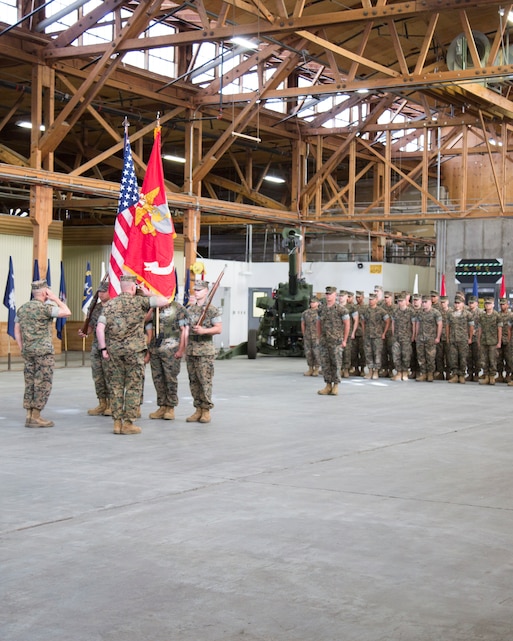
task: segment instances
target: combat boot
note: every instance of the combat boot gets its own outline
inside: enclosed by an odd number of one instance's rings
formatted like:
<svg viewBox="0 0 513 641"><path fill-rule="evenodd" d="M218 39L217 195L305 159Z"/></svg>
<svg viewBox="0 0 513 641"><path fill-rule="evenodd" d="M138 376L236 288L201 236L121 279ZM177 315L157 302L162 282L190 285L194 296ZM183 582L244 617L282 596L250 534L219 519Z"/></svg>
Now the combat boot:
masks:
<svg viewBox="0 0 513 641"><path fill-rule="evenodd" d="M131 420L127 420L121 424L121 434L126 435L137 434L141 433L142 429L138 426L136 426Z"/></svg>
<svg viewBox="0 0 513 641"><path fill-rule="evenodd" d="M349 378L349 371L348 369L344 369L343 368L342 373L343 378Z"/></svg>
<svg viewBox="0 0 513 641"><path fill-rule="evenodd" d="M334 395L334 396L338 395L338 384L333 384L329 393L329 395Z"/></svg>
<svg viewBox="0 0 513 641"><path fill-rule="evenodd" d="M425 382L427 379L425 374L421 373L416 376L416 381L419 382Z"/></svg>
<svg viewBox="0 0 513 641"><path fill-rule="evenodd" d="M167 406L160 406L157 410L149 414L149 418L152 419L163 419L165 414L167 410Z"/></svg>
<svg viewBox="0 0 513 641"><path fill-rule="evenodd" d="M465 384L466 382L465 376L461 376L463 375L459 376L459 383L461 384Z"/></svg>
<svg viewBox="0 0 513 641"><path fill-rule="evenodd" d="M448 383L458 383L459 381L459 377L457 375L453 375L452 377L448 379Z"/></svg>
<svg viewBox="0 0 513 641"><path fill-rule="evenodd" d="M495 385L496 381L496 380L495 376L490 376L489 379L489 385Z"/></svg>
<svg viewBox="0 0 513 641"><path fill-rule="evenodd" d="M319 371L317 367L316 369L314 366L313 370L312 377L317 377L319 375Z"/></svg>
<svg viewBox="0 0 513 641"><path fill-rule="evenodd" d="M433 375L434 380L444 380L444 376L442 372L435 371L434 376Z"/></svg>
<svg viewBox="0 0 513 641"><path fill-rule="evenodd" d="M485 385L489 383L489 378L488 376L484 376L478 381L480 385Z"/></svg>
<svg viewBox="0 0 513 641"><path fill-rule="evenodd" d="M374 380L378 379L379 377L378 369L373 369L372 372L372 377L370 377Z"/></svg>
<svg viewBox="0 0 513 641"><path fill-rule="evenodd" d="M201 417L199 418L199 422L203 424L210 423L211 419L210 413L209 409L202 409L201 412Z"/></svg>
<svg viewBox="0 0 513 641"><path fill-rule="evenodd" d="M428 372L427 375L427 382L433 382L434 378L434 376L432 372Z"/></svg>
<svg viewBox="0 0 513 641"><path fill-rule="evenodd" d="M327 395L331 394L332 385L331 383L327 383L325 387L317 392L320 395Z"/></svg>
<svg viewBox="0 0 513 641"><path fill-rule="evenodd" d="M364 379L371 379L372 377L373 370L369 369L367 373L363 375Z"/></svg>
<svg viewBox="0 0 513 641"><path fill-rule="evenodd" d="M25 427L30 427L30 425L32 414L32 409L28 409L27 411L26 418Z"/></svg>
<svg viewBox="0 0 513 641"><path fill-rule="evenodd" d="M40 410L33 408L32 411L30 423L27 427L45 428L54 426L54 422L44 419L40 414Z"/></svg>
<svg viewBox="0 0 513 641"><path fill-rule="evenodd" d="M99 399L99 403L97 407L96 407L87 411L88 415L92 416L96 416L103 415L105 411L107 408L107 403L106 399Z"/></svg>
<svg viewBox="0 0 513 641"><path fill-rule="evenodd" d="M107 406L103 413L104 416L112 416L112 410L110 404L110 400L106 398L106 402Z"/></svg>
<svg viewBox="0 0 513 641"><path fill-rule="evenodd" d="M408 381L409 379L408 371L403 371L402 374L402 380L404 381Z"/></svg>
<svg viewBox="0 0 513 641"><path fill-rule="evenodd" d="M174 407L168 406L166 406L166 410L163 416L164 419L167 420L174 420L175 418Z"/></svg>
<svg viewBox="0 0 513 641"><path fill-rule="evenodd" d="M308 367L310 368L304 374L304 376L309 376L307 377L313 376L313 369L312 367Z"/></svg>
<svg viewBox="0 0 513 641"><path fill-rule="evenodd" d="M397 381L402 380L402 373L401 371L397 371L397 373L393 376L391 378L392 381Z"/></svg>
<svg viewBox="0 0 513 641"><path fill-rule="evenodd" d="M202 410L201 408L197 408L193 415L190 416L186 418L186 422L198 422L202 415Z"/></svg>
<svg viewBox="0 0 513 641"><path fill-rule="evenodd" d="M116 434L121 434L122 422L120 419L116 419L115 421L114 419L113 433Z"/></svg>

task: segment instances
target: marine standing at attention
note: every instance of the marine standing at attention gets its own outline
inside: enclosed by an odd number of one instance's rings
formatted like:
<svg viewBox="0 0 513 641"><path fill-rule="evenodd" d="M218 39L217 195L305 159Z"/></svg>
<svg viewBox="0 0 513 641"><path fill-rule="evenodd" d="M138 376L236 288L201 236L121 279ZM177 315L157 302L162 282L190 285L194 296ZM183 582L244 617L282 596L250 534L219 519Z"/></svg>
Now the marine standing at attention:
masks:
<svg viewBox="0 0 513 641"><path fill-rule="evenodd" d="M308 367L308 370L303 375L317 377L319 372L320 365L319 342L319 299L313 296L310 300L309 309L302 312L301 319L301 330L303 337L303 342L304 352Z"/></svg>
<svg viewBox="0 0 513 641"><path fill-rule="evenodd" d="M114 420L113 434L138 434L142 429L134 424L134 420L138 415L143 390L146 346L146 339L144 331L144 318L151 307L162 307L168 304L169 299L161 296L152 296L149 290L140 286L143 296L136 296L136 277L123 275L120 279L121 293L106 303L98 319L96 331L99 349L105 359L110 361L109 365L111 404L112 415Z"/></svg>
<svg viewBox="0 0 513 641"><path fill-rule="evenodd" d="M52 326L54 318L65 318L71 316L71 312L68 306L55 294L49 290L46 279L32 282L32 291L33 299L22 305L17 311L14 330L17 344L24 359L24 375L25 385L23 407L27 410L25 426L31 428L39 428L52 427L54 423L41 417L40 413L46 405L52 389L53 373L55 363L52 336Z"/></svg>
<svg viewBox="0 0 513 641"><path fill-rule="evenodd" d="M346 347L350 329L350 316L347 309L337 304L337 287L326 287L326 298L319 311L320 338L320 357L323 377L326 384L324 388L317 393L321 395L337 395L343 356L343 351Z"/></svg>
<svg viewBox="0 0 513 641"><path fill-rule="evenodd" d="M210 411L214 406L212 399L212 390L214 371L215 349L213 341L213 336L222 332L222 324L220 310L210 304L200 325L200 317L207 306L208 286L207 281L196 281L194 285L195 303L188 308L190 329L186 352L187 366L190 386L195 412L185 420L189 422L209 423L211 419Z"/></svg>

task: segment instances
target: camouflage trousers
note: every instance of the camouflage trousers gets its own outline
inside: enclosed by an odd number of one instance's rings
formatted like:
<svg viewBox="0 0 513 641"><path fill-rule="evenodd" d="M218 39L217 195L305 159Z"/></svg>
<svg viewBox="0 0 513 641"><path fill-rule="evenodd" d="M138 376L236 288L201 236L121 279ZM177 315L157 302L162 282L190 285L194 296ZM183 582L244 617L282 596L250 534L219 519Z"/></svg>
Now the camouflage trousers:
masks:
<svg viewBox="0 0 513 641"><path fill-rule="evenodd" d="M134 420L138 414L143 392L145 364L144 359L144 352L129 352L121 354L109 353L108 373L110 382L110 395L112 415L114 420Z"/></svg>
<svg viewBox="0 0 513 641"><path fill-rule="evenodd" d="M445 340L441 340L436 346L436 357L435 361L436 371L442 373L448 373L450 368L449 361L449 343Z"/></svg>
<svg viewBox="0 0 513 641"><path fill-rule="evenodd" d="M211 409L215 406L212 401L212 391L214 371L214 355L203 355L197 356L187 355L187 367L191 394L193 398L193 404L195 408L202 409Z"/></svg>
<svg viewBox="0 0 513 641"><path fill-rule="evenodd" d="M353 367L358 368L364 368L366 364L363 336L357 336L351 341L351 363Z"/></svg>
<svg viewBox="0 0 513 641"><path fill-rule="evenodd" d="M419 369L422 374L431 373L435 373L436 355L436 343L429 341L422 341L416 340L417 350L417 357L419 365Z"/></svg>
<svg viewBox="0 0 513 641"><path fill-rule="evenodd" d="M412 351L412 347L411 336L406 338L397 338L392 346L393 360L395 368L398 372L403 371L408 371L410 366Z"/></svg>
<svg viewBox="0 0 513 641"><path fill-rule="evenodd" d="M313 339L308 337L304 337L304 353L308 367L311 368L319 368L320 364L320 354L319 343L318 339Z"/></svg>
<svg viewBox="0 0 513 641"><path fill-rule="evenodd" d="M367 366L370 369L380 369L383 349L383 338L375 338L365 337L364 342L365 354Z"/></svg>
<svg viewBox="0 0 513 641"><path fill-rule="evenodd" d="M491 346L485 345L481 345L480 353L481 357L481 365L485 376L495 376L497 372L497 351L496 344Z"/></svg>
<svg viewBox="0 0 513 641"><path fill-rule="evenodd" d="M470 344L468 354L467 368L469 376L478 376L481 368L481 360L479 347L476 340Z"/></svg>
<svg viewBox="0 0 513 641"><path fill-rule="evenodd" d="M181 359L175 358L177 348L168 350L164 350L157 348L152 348L150 354L150 364L153 382L156 390L158 406L176 407L178 404L178 377L181 367Z"/></svg>
<svg viewBox="0 0 513 641"><path fill-rule="evenodd" d="M385 337L383 341L382 357L381 362L381 368L387 370L391 371L394 367L393 350L393 346L395 342L395 337L389 332Z"/></svg>
<svg viewBox="0 0 513 641"><path fill-rule="evenodd" d="M462 341L458 342L451 342L449 345L449 360L451 375L465 376L466 372L468 355L469 351L469 346L467 341Z"/></svg>
<svg viewBox="0 0 513 641"><path fill-rule="evenodd" d="M98 399L106 399L110 398L107 375L108 363L103 357L97 346L91 348L90 359L92 376L95 388L96 395Z"/></svg>
<svg viewBox="0 0 513 641"><path fill-rule="evenodd" d="M497 367L499 374L506 373L506 375L510 375L513 370L513 364L511 344L507 343L505 344L501 344L501 347L498 351L498 358Z"/></svg>
<svg viewBox="0 0 513 641"><path fill-rule="evenodd" d="M55 360L53 353L39 356L24 356L24 376L25 386L23 402L24 409L33 409L44 410L52 389L53 375Z"/></svg>
<svg viewBox="0 0 513 641"><path fill-rule="evenodd" d="M339 342L323 341L321 339L320 346L320 359L324 381L329 384L336 384L340 383L340 373L342 366L344 350Z"/></svg>
<svg viewBox="0 0 513 641"><path fill-rule="evenodd" d="M345 348L343 348L342 363L342 368L348 370L351 368L352 352L352 338L348 337Z"/></svg>

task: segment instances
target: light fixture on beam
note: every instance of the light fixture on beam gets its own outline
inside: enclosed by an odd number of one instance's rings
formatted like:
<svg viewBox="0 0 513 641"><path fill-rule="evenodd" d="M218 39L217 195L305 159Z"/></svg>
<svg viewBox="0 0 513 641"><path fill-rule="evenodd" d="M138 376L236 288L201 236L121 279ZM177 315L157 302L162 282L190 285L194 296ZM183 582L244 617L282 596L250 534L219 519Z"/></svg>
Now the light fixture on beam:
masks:
<svg viewBox="0 0 513 641"><path fill-rule="evenodd" d="M32 129L32 123L29 121L17 121L15 126L26 129ZM40 131L45 131L45 127L44 125L40 125Z"/></svg>
<svg viewBox="0 0 513 641"><path fill-rule="evenodd" d="M183 164L185 164L186 160L185 158L171 154L166 154L162 156L164 160L166 160L172 162Z"/></svg>
<svg viewBox="0 0 513 641"><path fill-rule="evenodd" d="M277 184L282 184L286 182L285 179L278 176L268 175L267 175L263 178L268 182L269 182Z"/></svg>
<svg viewBox="0 0 513 641"><path fill-rule="evenodd" d="M251 41L241 37L235 37L230 40L231 43L248 50L256 50L258 49L258 45Z"/></svg>
<svg viewBox="0 0 513 641"><path fill-rule="evenodd" d="M256 136L252 136L250 135L237 132L232 132L232 136L241 138L259 143L261 142L261 138Z"/></svg>

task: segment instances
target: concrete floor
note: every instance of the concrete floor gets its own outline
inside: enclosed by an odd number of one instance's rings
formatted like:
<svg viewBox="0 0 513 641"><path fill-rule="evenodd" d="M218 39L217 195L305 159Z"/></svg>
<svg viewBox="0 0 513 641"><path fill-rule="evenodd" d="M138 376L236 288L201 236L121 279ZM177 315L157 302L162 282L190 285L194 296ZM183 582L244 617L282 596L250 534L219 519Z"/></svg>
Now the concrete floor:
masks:
<svg viewBox="0 0 513 641"><path fill-rule="evenodd" d="M320 397L321 379L303 378L304 360L258 356L255 362L242 358L216 363L214 422L207 426L184 422L192 409L184 366L181 376L181 401L175 422L147 420L156 403L148 369L141 436L113 436L111 419L89 417L85 410L96 403L88 367L57 369L52 396L44 415L56 421L54 429L25 429L22 408L22 375L20 371L0 372L0 640L11 641L510 641L513 637L513 432L509 415L513 399L513 388L435 383L347 380L341 385L339 397Z"/></svg>

